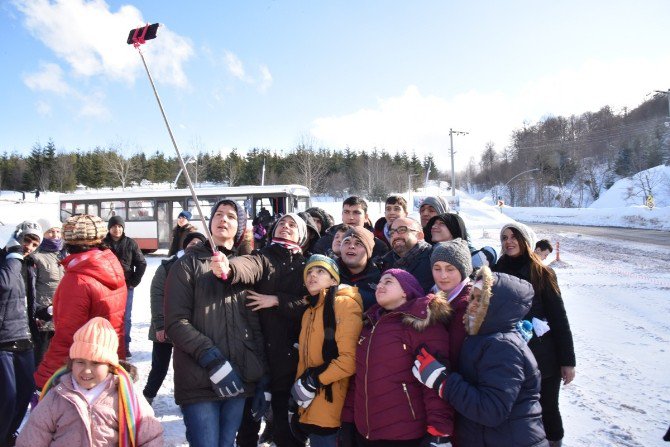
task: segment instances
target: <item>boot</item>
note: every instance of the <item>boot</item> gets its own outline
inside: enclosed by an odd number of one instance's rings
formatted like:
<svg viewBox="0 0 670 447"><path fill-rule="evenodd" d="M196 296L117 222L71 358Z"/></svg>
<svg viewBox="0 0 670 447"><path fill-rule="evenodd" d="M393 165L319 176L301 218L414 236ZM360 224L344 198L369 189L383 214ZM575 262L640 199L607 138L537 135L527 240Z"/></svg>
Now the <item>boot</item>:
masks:
<svg viewBox="0 0 670 447"><path fill-rule="evenodd" d="M266 419L265 427L263 432L261 434L258 442L261 444L266 443L270 444L272 443L273 433L273 423L271 419L268 420Z"/></svg>
<svg viewBox="0 0 670 447"><path fill-rule="evenodd" d="M555 441L548 441L550 447L561 447L562 445L562 440L559 440Z"/></svg>

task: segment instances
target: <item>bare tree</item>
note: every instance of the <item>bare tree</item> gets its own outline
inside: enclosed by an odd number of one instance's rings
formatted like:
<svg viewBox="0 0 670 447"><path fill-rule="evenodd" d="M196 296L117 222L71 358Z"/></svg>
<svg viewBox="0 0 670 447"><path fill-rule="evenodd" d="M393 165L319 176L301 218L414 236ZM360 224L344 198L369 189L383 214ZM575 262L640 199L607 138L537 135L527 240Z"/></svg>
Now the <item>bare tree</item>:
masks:
<svg viewBox="0 0 670 447"><path fill-rule="evenodd" d="M307 137L302 137L301 142L299 143L291 157L296 169L299 182L313 192L321 192L328 173L328 160L324 149L317 151L314 149L313 140Z"/></svg>
<svg viewBox="0 0 670 447"><path fill-rule="evenodd" d="M632 184L627 189L625 195L625 199L632 199L639 198L640 200L639 204L644 205L649 197L654 197L664 186L668 184L669 180L660 170L654 168L638 172L631 177Z"/></svg>
<svg viewBox="0 0 670 447"><path fill-rule="evenodd" d="M124 190L135 177L137 173L135 167L129 158L125 158L121 152L111 149L103 154L103 164L105 168L112 177L119 182L120 185Z"/></svg>

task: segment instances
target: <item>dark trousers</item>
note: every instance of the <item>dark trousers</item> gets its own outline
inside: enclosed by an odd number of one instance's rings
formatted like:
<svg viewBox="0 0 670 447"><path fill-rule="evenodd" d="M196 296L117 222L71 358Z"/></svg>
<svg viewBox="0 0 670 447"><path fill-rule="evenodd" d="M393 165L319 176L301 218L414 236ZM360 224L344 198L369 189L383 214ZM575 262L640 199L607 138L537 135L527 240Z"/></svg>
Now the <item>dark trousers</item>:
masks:
<svg viewBox="0 0 670 447"><path fill-rule="evenodd" d="M6 439L17 431L26 413L29 402L35 390L35 384L33 376L35 369L33 349L15 352L9 351L0 351L0 397L0 443L4 443Z"/></svg>
<svg viewBox="0 0 670 447"><path fill-rule="evenodd" d="M277 447L304 447L304 444L297 442L293 437L290 430L288 418L288 402L290 393L288 390L282 391L272 390L272 396L271 405L273 413L273 422L274 426L273 437L273 441ZM237 438L237 443L239 447L257 447L258 435L260 428L260 422L254 421L251 415L251 410L252 398L246 400L242 422L238 431Z"/></svg>
<svg viewBox="0 0 670 447"><path fill-rule="evenodd" d="M357 446L360 447L414 447L419 446L421 442L421 438L412 440L395 441L389 440L368 440L357 432L356 437Z"/></svg>
<svg viewBox="0 0 670 447"><path fill-rule="evenodd" d="M130 352L129 348L131 340L131 336L132 322L131 318L133 299L134 292L134 288L127 288L127 298L124 315L124 331L125 349L126 355Z"/></svg>
<svg viewBox="0 0 670 447"><path fill-rule="evenodd" d="M34 363L36 368L38 367L48 349L50 342L54 335L55 331L36 331L33 335L34 349L33 347L34 355Z"/></svg>
<svg viewBox="0 0 670 447"><path fill-rule="evenodd" d="M151 368L143 393L145 397L153 399L157 394L168 372L170 362L172 355L173 345L169 343L153 342L152 357L152 361Z"/></svg>
<svg viewBox="0 0 670 447"><path fill-rule="evenodd" d="M559 374L541 378L540 402L542 409L542 418L547 438L550 441L556 441L561 440L564 436L564 432L561 415L559 409L559 394L561 383L561 376Z"/></svg>

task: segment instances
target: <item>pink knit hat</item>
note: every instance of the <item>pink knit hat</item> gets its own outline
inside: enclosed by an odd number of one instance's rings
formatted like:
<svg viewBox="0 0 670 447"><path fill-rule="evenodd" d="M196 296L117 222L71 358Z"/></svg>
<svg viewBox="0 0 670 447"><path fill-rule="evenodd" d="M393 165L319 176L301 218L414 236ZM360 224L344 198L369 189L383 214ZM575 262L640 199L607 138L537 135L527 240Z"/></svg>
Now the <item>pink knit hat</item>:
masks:
<svg viewBox="0 0 670 447"><path fill-rule="evenodd" d="M110 322L106 319L101 317L94 317L74 333L73 339L73 343L70 348L69 355L70 359L82 359L114 365L118 365L118 336Z"/></svg>

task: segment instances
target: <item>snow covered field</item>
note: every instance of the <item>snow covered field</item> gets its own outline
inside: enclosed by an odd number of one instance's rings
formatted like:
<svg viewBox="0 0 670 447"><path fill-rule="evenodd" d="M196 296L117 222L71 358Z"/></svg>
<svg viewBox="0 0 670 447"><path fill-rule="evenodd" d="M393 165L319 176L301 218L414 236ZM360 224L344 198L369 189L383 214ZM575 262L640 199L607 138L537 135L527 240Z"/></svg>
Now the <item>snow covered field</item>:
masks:
<svg viewBox="0 0 670 447"><path fill-rule="evenodd" d="M566 429L565 446L663 446L662 437L670 422L670 316L670 249L659 248L653 245L621 243L603 238L587 237L569 233L537 234L561 243L561 258L568 266L556 269L574 334L577 356L577 378L561 392L561 406ZM137 386L140 393L150 367L152 343L146 338L150 320L149 301L149 283L162 257L149 255L147 273L135 293L131 351L142 378ZM462 200L461 207L475 246L491 245L499 249L498 230L510 217L479 201ZM23 220L48 215L54 219L57 215L57 194L47 194L39 198L47 203L17 203L3 200L16 197L4 192L0 197L0 244L4 244L16 224ZM180 412L172 397L172 376L171 372L154 402L154 408L165 429L166 446L185 445L184 429ZM341 205L334 202L315 203L329 210L338 219ZM535 221L543 221L554 209L534 209ZM370 210L373 218L380 214L378 205L373 205ZM610 211L610 219L618 218L622 210ZM581 223L575 216L570 223Z"/></svg>

